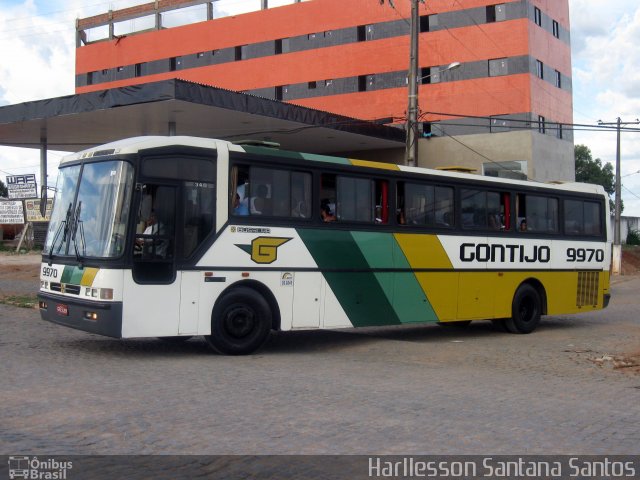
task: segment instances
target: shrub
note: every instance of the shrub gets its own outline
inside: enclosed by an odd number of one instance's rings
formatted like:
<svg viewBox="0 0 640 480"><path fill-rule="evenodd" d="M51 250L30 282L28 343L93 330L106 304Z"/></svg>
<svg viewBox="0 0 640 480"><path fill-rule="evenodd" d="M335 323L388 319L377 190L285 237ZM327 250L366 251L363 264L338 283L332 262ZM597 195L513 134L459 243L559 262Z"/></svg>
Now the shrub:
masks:
<svg viewBox="0 0 640 480"><path fill-rule="evenodd" d="M640 245L640 231L636 230L630 230L628 233L627 238L627 242L625 242L629 245Z"/></svg>

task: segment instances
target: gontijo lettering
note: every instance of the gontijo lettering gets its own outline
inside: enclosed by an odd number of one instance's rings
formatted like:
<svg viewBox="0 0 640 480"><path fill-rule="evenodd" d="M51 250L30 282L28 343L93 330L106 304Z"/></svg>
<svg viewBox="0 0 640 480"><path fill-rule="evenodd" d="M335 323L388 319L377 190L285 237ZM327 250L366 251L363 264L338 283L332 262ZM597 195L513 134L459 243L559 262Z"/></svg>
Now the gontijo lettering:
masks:
<svg viewBox="0 0 640 480"><path fill-rule="evenodd" d="M460 260L464 262L505 262L514 263L518 262L535 263L548 263L551 259L551 252L550 247L533 245L531 246L512 244L495 244L481 243L477 244L471 243L464 243L460 245Z"/></svg>

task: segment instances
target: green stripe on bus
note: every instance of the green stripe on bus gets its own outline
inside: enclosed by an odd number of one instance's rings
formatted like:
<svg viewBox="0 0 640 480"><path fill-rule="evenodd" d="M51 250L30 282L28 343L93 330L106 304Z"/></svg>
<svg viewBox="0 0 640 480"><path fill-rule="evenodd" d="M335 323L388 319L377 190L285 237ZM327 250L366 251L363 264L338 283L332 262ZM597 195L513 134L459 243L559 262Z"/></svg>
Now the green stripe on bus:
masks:
<svg viewBox="0 0 640 480"><path fill-rule="evenodd" d="M264 156L272 156L281 158L300 159L329 163L349 165L351 164L350 160L346 158L321 155L306 153L302 153L276 149L273 148L259 147L247 145L242 145L243 150L248 153Z"/></svg>
<svg viewBox="0 0 640 480"><path fill-rule="evenodd" d="M376 272L375 275L379 282L401 323L417 323L438 321L436 314L413 272L397 272ZM392 234L369 232L351 232L371 269L397 269L410 270L411 267L400 247Z"/></svg>
<svg viewBox="0 0 640 480"><path fill-rule="evenodd" d="M350 232L344 231L313 229L299 229L298 233L321 270L326 270L322 273L339 302L354 326L364 326L397 324L401 321L396 314L383 288L373 272L368 272L370 266L361 251Z"/></svg>
<svg viewBox="0 0 640 480"><path fill-rule="evenodd" d="M65 266L63 272L61 279L61 283L77 285L80 285L84 273L84 269L80 269L79 267L75 266Z"/></svg>
<svg viewBox="0 0 640 480"><path fill-rule="evenodd" d="M73 266L65 266L62 274L60 282L63 283L71 283L70 281L72 277L74 269L77 267Z"/></svg>

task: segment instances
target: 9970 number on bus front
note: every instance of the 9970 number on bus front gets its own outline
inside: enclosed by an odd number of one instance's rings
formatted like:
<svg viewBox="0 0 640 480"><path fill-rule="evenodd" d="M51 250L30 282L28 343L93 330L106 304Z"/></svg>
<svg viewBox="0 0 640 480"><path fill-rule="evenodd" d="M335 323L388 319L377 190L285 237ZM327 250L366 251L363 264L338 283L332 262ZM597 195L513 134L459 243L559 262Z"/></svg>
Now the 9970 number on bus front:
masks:
<svg viewBox="0 0 640 480"><path fill-rule="evenodd" d="M602 249L569 248L567 250L567 262L591 262L595 260L597 262L604 262L604 250Z"/></svg>

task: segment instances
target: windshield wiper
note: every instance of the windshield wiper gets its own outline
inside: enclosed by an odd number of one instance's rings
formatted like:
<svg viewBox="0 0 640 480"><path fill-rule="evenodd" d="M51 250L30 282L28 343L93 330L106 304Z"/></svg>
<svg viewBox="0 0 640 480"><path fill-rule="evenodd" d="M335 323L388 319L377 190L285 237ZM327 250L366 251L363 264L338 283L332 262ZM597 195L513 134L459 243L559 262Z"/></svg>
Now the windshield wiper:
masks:
<svg viewBox="0 0 640 480"><path fill-rule="evenodd" d="M53 253L55 248L56 242L61 233L63 233L63 237L58 247L57 251L58 253L64 244L65 244L71 223L70 221L72 213L72 204L70 201L65 218L61 223L57 230L51 245L48 255L49 265L51 265L51 261L53 257Z"/></svg>
<svg viewBox="0 0 640 480"><path fill-rule="evenodd" d="M74 221L73 220L72 238L75 254L80 267L82 268L82 261L86 254L86 245L83 226L83 223L80 219L81 209L82 205L82 201L80 201L76 209ZM80 232L80 237L82 248L82 257L79 252L76 238L79 230Z"/></svg>

